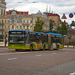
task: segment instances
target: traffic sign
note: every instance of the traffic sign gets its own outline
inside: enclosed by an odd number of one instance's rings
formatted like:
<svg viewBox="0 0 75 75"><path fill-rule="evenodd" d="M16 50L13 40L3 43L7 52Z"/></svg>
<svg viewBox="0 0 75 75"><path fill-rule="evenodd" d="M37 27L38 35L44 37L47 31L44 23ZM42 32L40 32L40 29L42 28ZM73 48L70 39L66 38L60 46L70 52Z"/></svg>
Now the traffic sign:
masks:
<svg viewBox="0 0 75 75"><path fill-rule="evenodd" d="M73 13L70 13L69 16L71 18L73 18L74 14L73 16Z"/></svg>
<svg viewBox="0 0 75 75"><path fill-rule="evenodd" d="M67 19L66 15L64 13L61 19Z"/></svg>

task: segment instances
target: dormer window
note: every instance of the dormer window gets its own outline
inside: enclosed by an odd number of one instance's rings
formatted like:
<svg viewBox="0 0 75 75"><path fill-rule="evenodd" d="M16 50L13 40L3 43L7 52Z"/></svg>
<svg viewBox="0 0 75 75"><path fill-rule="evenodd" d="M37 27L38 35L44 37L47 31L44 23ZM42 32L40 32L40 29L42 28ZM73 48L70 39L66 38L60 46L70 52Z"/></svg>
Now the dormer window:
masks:
<svg viewBox="0 0 75 75"><path fill-rule="evenodd" d="M16 15L16 12L14 11L10 14L12 15Z"/></svg>
<svg viewBox="0 0 75 75"><path fill-rule="evenodd" d="M24 14L22 11L21 14Z"/></svg>

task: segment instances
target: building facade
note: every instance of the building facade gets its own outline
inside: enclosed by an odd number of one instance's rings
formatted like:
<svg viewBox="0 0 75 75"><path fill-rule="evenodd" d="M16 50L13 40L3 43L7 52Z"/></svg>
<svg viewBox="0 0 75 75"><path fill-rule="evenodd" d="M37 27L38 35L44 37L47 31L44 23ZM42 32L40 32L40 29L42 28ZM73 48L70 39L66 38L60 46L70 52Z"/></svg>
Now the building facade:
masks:
<svg viewBox="0 0 75 75"><path fill-rule="evenodd" d="M73 43L71 44L75 43L75 30L70 28L68 28L67 32L67 36L65 38L65 42L64 40L65 44L68 44Z"/></svg>
<svg viewBox="0 0 75 75"><path fill-rule="evenodd" d="M61 22L60 17L58 14L48 13L49 12L44 12L44 14L46 14L49 21L53 23L53 27L54 29L52 30L57 30L58 27L61 26Z"/></svg>
<svg viewBox="0 0 75 75"><path fill-rule="evenodd" d="M34 31L34 27L36 23L37 19L38 18L43 19L41 20L45 21L45 23L43 27L44 32L45 31L48 31L49 29L49 22L45 17L36 15L30 15L24 14L21 14L17 15L1 15L0 18L0 35L5 35L3 36L7 35L8 38L8 31L11 30L23 30Z"/></svg>
<svg viewBox="0 0 75 75"><path fill-rule="evenodd" d="M0 0L0 15L5 15L6 9L6 4L5 0Z"/></svg>

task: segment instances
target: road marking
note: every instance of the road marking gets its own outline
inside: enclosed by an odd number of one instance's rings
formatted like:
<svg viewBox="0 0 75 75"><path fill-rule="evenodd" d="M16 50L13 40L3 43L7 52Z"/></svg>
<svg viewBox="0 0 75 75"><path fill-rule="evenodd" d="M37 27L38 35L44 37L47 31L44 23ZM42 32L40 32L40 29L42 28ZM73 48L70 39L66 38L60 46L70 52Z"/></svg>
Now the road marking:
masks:
<svg viewBox="0 0 75 75"><path fill-rule="evenodd" d="M55 54L57 53L53 53L51 54Z"/></svg>
<svg viewBox="0 0 75 75"><path fill-rule="evenodd" d="M35 55L38 56L43 56L41 55Z"/></svg>
<svg viewBox="0 0 75 75"><path fill-rule="evenodd" d="M16 60L18 58L8 58L8 60Z"/></svg>
<svg viewBox="0 0 75 75"><path fill-rule="evenodd" d="M17 54L22 54L25 53L23 54L29 53L31 52L18 52L16 53L0 53L0 55L6 55Z"/></svg>
<svg viewBox="0 0 75 75"><path fill-rule="evenodd" d="M75 75L75 72L71 73L68 75Z"/></svg>

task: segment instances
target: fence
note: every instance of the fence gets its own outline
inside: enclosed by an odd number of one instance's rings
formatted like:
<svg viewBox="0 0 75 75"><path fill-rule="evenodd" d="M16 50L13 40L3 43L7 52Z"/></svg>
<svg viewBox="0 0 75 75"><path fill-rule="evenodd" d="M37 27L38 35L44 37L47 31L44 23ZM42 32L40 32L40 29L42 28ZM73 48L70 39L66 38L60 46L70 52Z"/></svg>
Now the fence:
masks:
<svg viewBox="0 0 75 75"><path fill-rule="evenodd" d="M5 43L6 42L0 42L0 46L5 46ZM7 42L6 46L8 46L8 44Z"/></svg>
<svg viewBox="0 0 75 75"><path fill-rule="evenodd" d="M75 48L75 42L69 42L69 43L64 45L64 47L66 47Z"/></svg>

